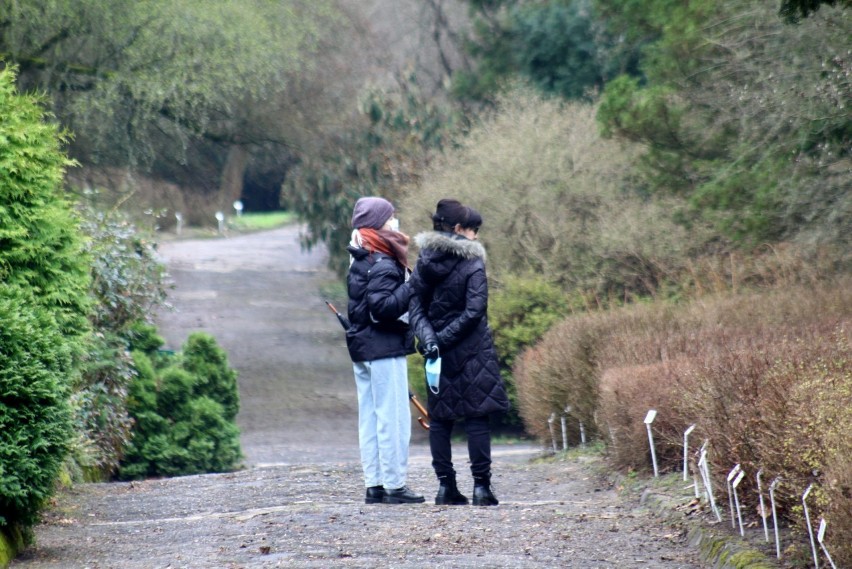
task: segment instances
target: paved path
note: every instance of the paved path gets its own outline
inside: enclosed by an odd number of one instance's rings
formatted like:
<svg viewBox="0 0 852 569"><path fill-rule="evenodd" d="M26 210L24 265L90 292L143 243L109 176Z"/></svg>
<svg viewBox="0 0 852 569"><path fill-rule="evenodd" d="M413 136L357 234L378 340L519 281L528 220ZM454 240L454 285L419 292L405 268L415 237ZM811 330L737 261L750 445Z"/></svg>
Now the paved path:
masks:
<svg viewBox="0 0 852 569"><path fill-rule="evenodd" d="M238 416L247 468L235 473L124 483L80 485L60 496L36 531L37 543L12 564L14 568L41 569L91 568L96 569L325 567L454 567L698 568L694 553L683 542L680 531L665 526L635 504L627 504L593 472L587 460L533 462L539 449L526 446L496 446L494 484L502 503L496 508L364 505L362 481L357 456L356 411L350 366L339 326L316 291L332 281L321 249L305 255L299 249L295 227L266 233L222 239L169 242L160 247L177 284L171 298L176 310L160 316L161 330L171 348L178 348L189 332L200 329L212 333L229 354L231 365L238 370L242 409ZM422 430L415 426L409 482L431 500L436 487ZM463 443L455 445L461 489L469 493L471 481L465 467Z"/></svg>

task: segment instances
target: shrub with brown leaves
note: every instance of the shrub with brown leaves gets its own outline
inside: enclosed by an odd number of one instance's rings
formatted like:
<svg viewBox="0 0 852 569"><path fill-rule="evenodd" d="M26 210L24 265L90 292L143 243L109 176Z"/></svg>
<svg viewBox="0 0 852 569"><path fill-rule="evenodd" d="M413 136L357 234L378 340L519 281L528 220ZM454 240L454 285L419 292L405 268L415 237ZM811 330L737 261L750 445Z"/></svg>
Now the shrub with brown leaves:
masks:
<svg viewBox="0 0 852 569"><path fill-rule="evenodd" d="M803 520L796 509L806 485L815 483L812 518L827 517L833 544L852 543L852 345L852 282L847 278L838 281L748 294L710 297L679 306L657 303L571 318L555 326L535 348L525 353L516 369L522 415L530 432L546 437L546 418L570 401L582 402L582 417L595 418L615 464L623 468L651 468L644 416L650 408L659 411L653 426L658 461L663 470L681 468L683 431L692 423L698 425L693 440L709 440L716 488L725 488L725 475L737 463L747 472L739 490L746 511L756 511L756 471L763 468L765 481L780 475L783 480L778 493L782 511L804 532ZM848 562L849 554L838 547L837 558Z"/></svg>

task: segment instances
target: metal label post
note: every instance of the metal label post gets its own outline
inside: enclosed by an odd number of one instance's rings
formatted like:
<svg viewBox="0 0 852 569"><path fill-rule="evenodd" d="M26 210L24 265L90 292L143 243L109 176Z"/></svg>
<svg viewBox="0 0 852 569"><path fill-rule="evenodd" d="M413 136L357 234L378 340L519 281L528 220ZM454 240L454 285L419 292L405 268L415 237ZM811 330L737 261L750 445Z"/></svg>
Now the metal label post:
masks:
<svg viewBox="0 0 852 569"><path fill-rule="evenodd" d="M688 438L692 431L693 431L697 425L693 424L684 431L683 440L683 480L688 482Z"/></svg>
<svg viewBox="0 0 852 569"><path fill-rule="evenodd" d="M644 420L647 430L650 448L653 467L655 477L659 476L657 461L656 457L654 441L651 426L656 416L657 411L652 409L653 410L649 410Z"/></svg>
<svg viewBox="0 0 852 569"><path fill-rule="evenodd" d="M812 550L815 569L819 569L819 564L818 551L816 547L815 539L807 505L806 500L814 485L810 484L802 496L802 500L809 537Z"/></svg>
<svg viewBox="0 0 852 569"><path fill-rule="evenodd" d="M781 477L777 477L770 482L769 491L771 506L776 548L776 557L781 560L781 555L779 531L775 498L775 490L781 480Z"/></svg>

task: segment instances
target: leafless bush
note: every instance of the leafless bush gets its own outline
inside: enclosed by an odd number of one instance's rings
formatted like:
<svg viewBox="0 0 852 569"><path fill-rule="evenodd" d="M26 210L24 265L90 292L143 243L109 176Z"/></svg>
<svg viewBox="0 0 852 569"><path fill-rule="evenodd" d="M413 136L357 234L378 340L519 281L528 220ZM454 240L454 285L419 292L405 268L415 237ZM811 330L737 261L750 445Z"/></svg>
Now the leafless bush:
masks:
<svg viewBox="0 0 852 569"><path fill-rule="evenodd" d="M486 220L480 238L489 251L489 270L496 275L534 273L549 281L574 289L591 290L602 296L647 293L667 276L680 270L684 252L702 246L705 235L699 226L688 232L671 221L671 212L681 206L676 199L642 199L633 190L630 169L639 147L601 138L592 105L545 99L521 87L504 97L494 114L478 123L460 145L426 173L418 186L407 188L400 210L403 225L413 232L432 226L429 217L439 199L452 196L477 208Z"/></svg>

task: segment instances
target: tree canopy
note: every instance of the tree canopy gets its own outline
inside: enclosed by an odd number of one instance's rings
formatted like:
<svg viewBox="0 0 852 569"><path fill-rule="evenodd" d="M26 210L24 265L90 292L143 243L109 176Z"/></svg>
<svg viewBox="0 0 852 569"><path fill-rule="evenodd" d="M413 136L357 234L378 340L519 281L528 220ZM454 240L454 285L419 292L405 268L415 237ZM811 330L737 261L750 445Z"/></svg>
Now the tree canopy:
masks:
<svg viewBox="0 0 852 569"><path fill-rule="evenodd" d="M327 0L227 0L211 3L200 0L144 0L130 3L118 0L36 0L25 2L0 0L0 57L19 66L21 88L45 91L53 100L55 114L76 135L75 152L84 161L140 168L159 162L186 162L188 144L200 138L226 146L273 143L288 145L293 134L282 126L287 122L277 114L300 75L311 68L322 35L336 16Z"/></svg>

